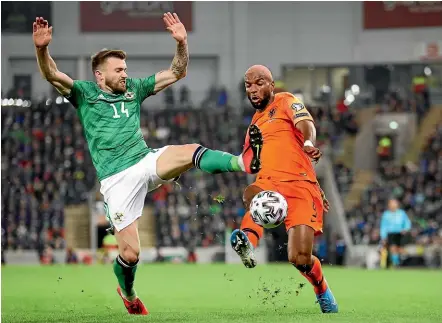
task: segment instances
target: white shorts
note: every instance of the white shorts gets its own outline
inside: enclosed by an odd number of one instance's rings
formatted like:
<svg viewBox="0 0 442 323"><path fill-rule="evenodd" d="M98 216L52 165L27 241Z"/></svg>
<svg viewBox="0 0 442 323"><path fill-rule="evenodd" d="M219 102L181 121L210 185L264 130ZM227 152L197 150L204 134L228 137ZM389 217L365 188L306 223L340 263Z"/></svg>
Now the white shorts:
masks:
<svg viewBox="0 0 442 323"><path fill-rule="evenodd" d="M104 179L101 183L100 191L104 198L104 206L107 218L118 232L131 224L142 215L145 198L148 192L155 190L163 184L174 180L166 181L157 176L156 166L157 158L166 150L168 145L154 152L150 152L141 160L136 164L116 174Z"/></svg>

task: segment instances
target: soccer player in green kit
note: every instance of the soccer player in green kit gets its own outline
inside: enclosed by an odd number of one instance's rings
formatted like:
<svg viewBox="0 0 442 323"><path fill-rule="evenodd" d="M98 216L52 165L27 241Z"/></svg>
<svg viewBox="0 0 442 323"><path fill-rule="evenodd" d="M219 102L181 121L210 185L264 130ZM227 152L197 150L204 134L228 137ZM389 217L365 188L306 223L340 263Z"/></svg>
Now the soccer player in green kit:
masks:
<svg viewBox="0 0 442 323"><path fill-rule="evenodd" d="M172 145L157 149L149 148L144 141L140 127L140 105L146 98L157 93L186 76L189 57L186 30L176 14L166 13L163 18L166 28L177 42L176 52L169 69L141 79L127 78L126 52L119 50L103 50L92 56L92 69L97 82L74 80L58 70L56 65L49 53L48 46L52 39L52 30L47 21L40 17L33 23L33 39L39 68L42 76L73 104L79 116L101 187L107 215L112 226L118 243L119 255L114 262L113 267L119 286L117 290L130 314L148 315L148 311L137 295L134 289L134 282L140 250L137 220L142 214L146 194L165 183L177 179L181 174L194 167L212 174L237 171L256 173L259 169L259 160L260 142L256 143L252 153L245 157L208 149L198 144Z"/></svg>

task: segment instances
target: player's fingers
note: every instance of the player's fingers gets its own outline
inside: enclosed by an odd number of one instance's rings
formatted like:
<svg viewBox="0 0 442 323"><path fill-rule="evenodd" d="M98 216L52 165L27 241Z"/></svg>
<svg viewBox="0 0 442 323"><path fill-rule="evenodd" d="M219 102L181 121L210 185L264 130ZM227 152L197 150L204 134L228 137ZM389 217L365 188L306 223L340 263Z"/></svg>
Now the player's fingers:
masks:
<svg viewBox="0 0 442 323"><path fill-rule="evenodd" d="M168 14L166 14L168 13L164 14L164 20L167 21L168 26L170 26L174 23L173 22L170 18Z"/></svg>
<svg viewBox="0 0 442 323"><path fill-rule="evenodd" d="M173 23L172 24L176 23L176 21L172 14L170 12L167 13L168 15L169 20Z"/></svg>
<svg viewBox="0 0 442 323"><path fill-rule="evenodd" d="M177 14L175 13L173 13L173 17L175 18L176 22L180 23L181 22Z"/></svg>
<svg viewBox="0 0 442 323"><path fill-rule="evenodd" d="M37 30L37 25L35 21L33 24L33 32L36 32Z"/></svg>
<svg viewBox="0 0 442 323"><path fill-rule="evenodd" d="M50 34L51 36L52 34L53 26L50 26L48 30Z"/></svg>
<svg viewBox="0 0 442 323"><path fill-rule="evenodd" d="M166 29L171 33L175 32L174 31L172 27L167 27Z"/></svg>
<svg viewBox="0 0 442 323"><path fill-rule="evenodd" d="M163 16L163 20L166 26L166 28L170 26L170 24L168 20L165 16Z"/></svg>
<svg viewBox="0 0 442 323"><path fill-rule="evenodd" d="M48 25L48 21L47 20L43 20L43 24L46 28Z"/></svg>

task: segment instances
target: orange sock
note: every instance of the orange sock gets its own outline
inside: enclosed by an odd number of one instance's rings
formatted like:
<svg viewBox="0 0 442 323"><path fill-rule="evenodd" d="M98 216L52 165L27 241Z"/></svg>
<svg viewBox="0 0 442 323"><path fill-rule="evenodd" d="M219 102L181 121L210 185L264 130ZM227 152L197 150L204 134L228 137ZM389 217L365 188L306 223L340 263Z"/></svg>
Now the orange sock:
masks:
<svg viewBox="0 0 442 323"><path fill-rule="evenodd" d="M323 276L321 264L318 258L314 256L312 256L313 261L310 272L306 273L301 270L297 267L300 272L313 286L316 294L320 294L324 293L327 288L327 284Z"/></svg>
<svg viewBox="0 0 442 323"><path fill-rule="evenodd" d="M258 237L254 234L250 232L246 231L245 232L246 234L249 239L249 240L254 247L255 249L258 245L259 241Z"/></svg>
<svg viewBox="0 0 442 323"><path fill-rule="evenodd" d="M242 220L240 229L245 232L251 243L254 247L255 248L258 246L259 240L262 237L264 230L262 227L255 223L251 217L250 213L251 212L247 211Z"/></svg>

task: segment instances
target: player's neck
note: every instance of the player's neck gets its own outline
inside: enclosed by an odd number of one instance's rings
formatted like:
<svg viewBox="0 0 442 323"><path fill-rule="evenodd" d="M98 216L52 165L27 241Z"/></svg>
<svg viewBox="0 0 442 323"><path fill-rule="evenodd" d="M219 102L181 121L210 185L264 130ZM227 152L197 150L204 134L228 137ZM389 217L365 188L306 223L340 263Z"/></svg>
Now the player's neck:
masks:
<svg viewBox="0 0 442 323"><path fill-rule="evenodd" d="M104 84L97 83L98 87L104 92L110 94L114 94L113 90L109 87Z"/></svg>

